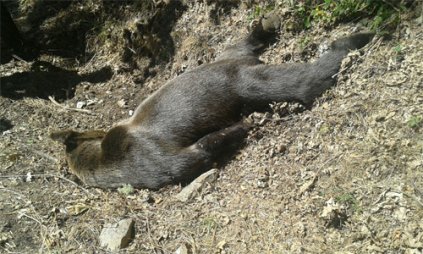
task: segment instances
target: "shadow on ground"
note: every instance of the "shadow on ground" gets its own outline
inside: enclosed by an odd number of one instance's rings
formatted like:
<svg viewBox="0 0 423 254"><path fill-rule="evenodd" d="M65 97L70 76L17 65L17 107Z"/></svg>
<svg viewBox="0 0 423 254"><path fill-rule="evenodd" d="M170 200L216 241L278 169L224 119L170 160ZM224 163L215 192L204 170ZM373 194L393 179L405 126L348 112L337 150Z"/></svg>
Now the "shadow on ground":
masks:
<svg viewBox="0 0 423 254"><path fill-rule="evenodd" d="M68 70L55 66L50 63L42 61L37 61L31 66L31 70L27 72L17 73L0 78L1 90L0 88L1 96L13 99L21 99L25 97L29 97L46 99L51 96L61 101L69 99L74 96L76 84L77 85L82 82L87 82L94 83L105 82L111 78L113 74L110 67L106 67L91 73L80 75L74 70Z"/></svg>

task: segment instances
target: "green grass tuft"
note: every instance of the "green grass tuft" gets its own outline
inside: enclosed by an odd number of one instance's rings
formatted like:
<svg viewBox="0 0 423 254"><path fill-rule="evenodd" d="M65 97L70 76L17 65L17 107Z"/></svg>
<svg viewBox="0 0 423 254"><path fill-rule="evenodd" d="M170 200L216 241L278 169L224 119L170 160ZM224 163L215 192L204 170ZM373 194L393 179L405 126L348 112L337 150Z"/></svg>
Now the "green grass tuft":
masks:
<svg viewBox="0 0 423 254"><path fill-rule="evenodd" d="M367 19L366 24L370 29L376 32L382 33L389 29L394 28L398 25L401 19L401 15L407 10L404 1L369 0L307 0L303 1L298 1L294 6L294 11L299 18L303 21L303 28L307 29L314 25L331 26L338 23L356 20L363 20Z"/></svg>
<svg viewBox="0 0 423 254"><path fill-rule="evenodd" d="M407 122L407 124L410 128L415 129L416 129L422 126L423 122L423 120L422 116L412 116Z"/></svg>

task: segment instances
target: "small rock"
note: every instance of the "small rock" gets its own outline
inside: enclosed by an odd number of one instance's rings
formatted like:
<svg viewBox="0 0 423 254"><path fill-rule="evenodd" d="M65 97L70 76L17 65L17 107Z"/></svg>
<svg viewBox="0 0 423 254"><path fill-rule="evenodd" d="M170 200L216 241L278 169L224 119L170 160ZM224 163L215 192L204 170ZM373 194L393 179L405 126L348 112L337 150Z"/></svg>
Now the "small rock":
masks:
<svg viewBox="0 0 423 254"><path fill-rule="evenodd" d="M101 247L104 247L112 251L127 247L133 238L134 238L135 234L134 220L129 218L130 219L124 219L115 224L106 224L103 229L101 233L99 238Z"/></svg>
<svg viewBox="0 0 423 254"><path fill-rule="evenodd" d="M189 248L188 248L186 244L182 244L174 253L175 254L188 254L192 253Z"/></svg>
<svg viewBox="0 0 423 254"><path fill-rule="evenodd" d="M324 207L320 217L324 218L328 218L332 212L332 211L336 210L340 210L341 209L339 205L337 204L333 198L332 198L327 201L326 202L326 206Z"/></svg>
<svg viewBox="0 0 423 254"><path fill-rule="evenodd" d="M10 130L5 130L7 131L3 131L2 134L3 135L8 135L12 133L12 131Z"/></svg>
<svg viewBox="0 0 423 254"><path fill-rule="evenodd" d="M260 173L258 176L257 183L257 187L260 188L265 188L269 187L269 183L268 182L270 179L268 170L264 168L259 169Z"/></svg>
<svg viewBox="0 0 423 254"><path fill-rule="evenodd" d="M317 180L317 175L314 175L311 179L307 181L300 187L299 194L301 195L307 191L313 188ZM326 210L325 212L327 212Z"/></svg>
<svg viewBox="0 0 423 254"><path fill-rule="evenodd" d="M258 180L257 183L257 187L260 188L266 188L270 185L267 184L269 183L261 180Z"/></svg>
<svg viewBox="0 0 423 254"><path fill-rule="evenodd" d="M128 111L129 116L132 116L134 112L133 110L129 110L129 113Z"/></svg>
<svg viewBox="0 0 423 254"><path fill-rule="evenodd" d="M85 105L89 106L92 105L96 103L96 100L89 99L88 101L87 99L87 104Z"/></svg>
<svg viewBox="0 0 423 254"><path fill-rule="evenodd" d="M119 107L124 108L127 106L127 102L123 99L122 99L117 102L117 103Z"/></svg>
<svg viewBox="0 0 423 254"><path fill-rule="evenodd" d="M5 244L5 246L7 242L13 239L13 236L12 232L0 232L0 244L3 244L1 245Z"/></svg>
<svg viewBox="0 0 423 254"><path fill-rule="evenodd" d="M221 250L223 250L226 246L227 244L225 240L223 240L219 242L216 247Z"/></svg>
<svg viewBox="0 0 423 254"><path fill-rule="evenodd" d="M345 211L345 207L342 206L335 202L336 201L332 198L327 201L326 202L326 206L324 207L320 217L326 220L326 225L327 227L331 227L339 229L342 228L345 223L348 219L348 217Z"/></svg>
<svg viewBox="0 0 423 254"><path fill-rule="evenodd" d="M210 183L216 180L217 178L218 173L217 169L212 169L204 173L197 178L187 186L182 189L182 191L175 196L179 201L186 202L191 199L203 188L206 183Z"/></svg>
<svg viewBox="0 0 423 254"><path fill-rule="evenodd" d="M82 101L78 101L76 104L76 108L81 109L86 105L86 102Z"/></svg>
<svg viewBox="0 0 423 254"><path fill-rule="evenodd" d="M25 182L31 182L33 178L33 177L31 172L28 172L26 176Z"/></svg>
<svg viewBox="0 0 423 254"><path fill-rule="evenodd" d="M283 152L284 154L287 149L286 145L280 144L276 146L276 151L281 154L282 154Z"/></svg>
<svg viewBox="0 0 423 254"><path fill-rule="evenodd" d="M270 113L266 112L263 116L263 118L259 121L258 125L262 126L264 125L271 120L271 116Z"/></svg>

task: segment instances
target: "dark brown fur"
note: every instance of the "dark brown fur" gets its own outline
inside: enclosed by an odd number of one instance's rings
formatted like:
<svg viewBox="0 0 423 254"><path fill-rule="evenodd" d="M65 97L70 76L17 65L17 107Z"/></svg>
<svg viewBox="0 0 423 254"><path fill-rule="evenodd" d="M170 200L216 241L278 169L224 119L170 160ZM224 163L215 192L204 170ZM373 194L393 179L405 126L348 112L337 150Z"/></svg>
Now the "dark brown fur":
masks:
<svg viewBox="0 0 423 254"><path fill-rule="evenodd" d="M103 160L117 160L124 159L125 153L129 151L132 142L126 126L116 126L109 131L103 139L101 144L102 156Z"/></svg>
<svg viewBox="0 0 423 254"><path fill-rule="evenodd" d="M114 189L124 184L130 184L135 187L156 189L168 184L184 181L193 177L211 166L213 161L223 155L222 151L243 138L249 129L249 125L241 121L241 115L246 105L250 108L257 108L274 101L299 101L309 105L312 101L335 83L332 76L337 73L342 60L349 50L362 47L372 38L372 34L358 34L335 41L331 50L314 63L282 65L264 65L257 59L257 52L261 49L271 33L256 28L248 37L237 44L228 48L214 63L206 64L185 73L170 81L143 102L136 110L132 117L118 124L106 133L93 131L82 133L71 131L64 131L52 134L52 138L60 141L66 145L67 160L73 173L88 185Z"/></svg>

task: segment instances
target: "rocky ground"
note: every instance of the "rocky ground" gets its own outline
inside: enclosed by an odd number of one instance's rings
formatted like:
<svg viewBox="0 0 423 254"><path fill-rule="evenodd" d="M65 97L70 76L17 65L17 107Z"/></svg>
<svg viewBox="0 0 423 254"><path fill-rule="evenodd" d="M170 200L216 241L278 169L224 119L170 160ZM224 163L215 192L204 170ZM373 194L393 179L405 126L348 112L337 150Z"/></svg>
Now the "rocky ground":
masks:
<svg viewBox="0 0 423 254"><path fill-rule="evenodd" d="M130 53L116 49L112 39L126 43L122 38L110 36L103 45L93 36L87 42L87 49L100 45L88 62L76 62L73 58L59 57L44 53L38 58L57 67L44 63L37 67L31 62L16 59L0 66L2 93L0 97L0 215L0 250L5 253L106 253L108 248L101 246L99 238L103 228L127 218L134 222L134 238L121 253L173 253L179 248L180 253L423 253L423 43L422 15L404 19L389 41L378 37L360 51L351 52L344 62L336 86L316 101L312 109L306 110L297 104L275 103L270 112L250 115L257 125L250 133L245 145L232 160L217 170L218 178L212 177L185 202L177 198L183 186L169 186L158 191L122 189L115 191L87 188L69 173L64 158L64 148L47 137L52 130L71 128L80 130L109 128L114 123L129 116L142 99L172 78L186 70L211 61L227 46L246 34L252 18L252 9L237 5L223 8L220 4L189 3L176 14L167 34L143 46L151 52L163 55L152 64L151 56L136 58ZM362 29L358 23L346 23L327 29L316 28L296 33L280 32L279 40L265 51L261 59L268 64L313 61L331 40ZM123 22L110 24L110 31L133 27L138 18L137 11L127 14ZM173 44L165 43L166 49L150 47L172 37ZM282 16L282 26L286 14L282 8L275 11ZM173 48L173 55L164 54L168 48ZM125 56L131 60L122 61Z"/></svg>

